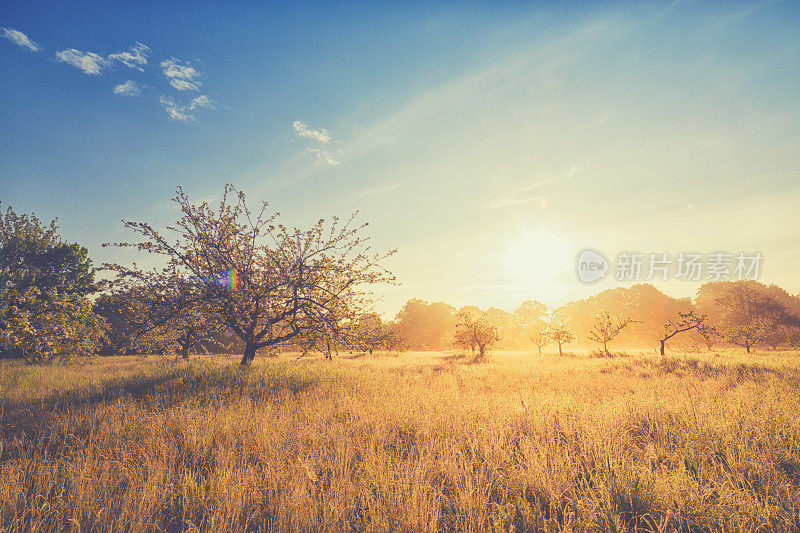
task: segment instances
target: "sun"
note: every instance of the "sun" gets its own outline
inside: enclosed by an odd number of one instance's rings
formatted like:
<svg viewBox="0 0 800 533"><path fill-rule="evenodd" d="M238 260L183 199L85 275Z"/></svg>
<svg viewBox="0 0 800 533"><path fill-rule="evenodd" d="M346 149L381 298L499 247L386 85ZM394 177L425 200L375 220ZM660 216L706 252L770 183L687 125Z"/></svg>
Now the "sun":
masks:
<svg viewBox="0 0 800 533"><path fill-rule="evenodd" d="M570 243L565 237L545 227L541 227L531 230L525 230L507 244L503 253L502 265L508 276L526 285L554 282L573 266L573 260Z"/></svg>

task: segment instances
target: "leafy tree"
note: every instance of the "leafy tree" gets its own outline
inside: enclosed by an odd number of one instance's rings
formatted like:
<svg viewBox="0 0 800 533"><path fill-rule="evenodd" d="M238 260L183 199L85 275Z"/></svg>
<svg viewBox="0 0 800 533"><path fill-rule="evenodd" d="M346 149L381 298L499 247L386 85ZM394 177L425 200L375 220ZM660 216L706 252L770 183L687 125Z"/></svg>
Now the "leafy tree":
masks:
<svg viewBox="0 0 800 533"><path fill-rule="evenodd" d="M367 313L360 316L355 327L355 332L356 342L359 348L367 350L372 354L374 350L387 347L391 335L391 331L387 325L383 323L380 315L376 313Z"/></svg>
<svg viewBox="0 0 800 533"><path fill-rule="evenodd" d="M766 341L771 334L784 325L794 325L798 324L798 318L790 313L785 306L769 293L764 285L751 280L729 282L722 286L722 294L715 299L720 315L719 319L723 337L729 342L742 347L750 354L752 348L758 344Z"/></svg>
<svg viewBox="0 0 800 533"><path fill-rule="evenodd" d="M501 337L497 327L489 323L485 315L476 317L467 312L462 312L458 314L459 321L457 324L455 336L455 344L462 347L471 346L477 347L480 359L484 357L487 349L500 340Z"/></svg>
<svg viewBox="0 0 800 533"><path fill-rule="evenodd" d="M19 351L28 363L47 362L70 355L94 353L104 333L105 324L93 311L87 296L97 290L94 280L95 271L86 249L76 243L65 243L58 234L58 228L55 219L45 226L35 215L16 214L9 205L4 214L0 213L0 336L5 350Z"/></svg>
<svg viewBox="0 0 800 533"><path fill-rule="evenodd" d="M570 329L562 325L553 325L548 331L548 337L558 344L559 355L563 357L562 345L568 343L572 342L575 338Z"/></svg>
<svg viewBox="0 0 800 533"><path fill-rule="evenodd" d="M443 348L451 342L457 320L455 309L449 305L442 302L429 303L419 299L412 299L405 303L396 316L397 330L408 342L412 348L425 350Z"/></svg>
<svg viewBox="0 0 800 533"><path fill-rule="evenodd" d="M535 300L525 300L515 312L519 324L525 336L536 346L540 355L543 348L552 340L546 319L547 315L547 306L544 304Z"/></svg>
<svg viewBox="0 0 800 533"><path fill-rule="evenodd" d="M322 219L308 229L291 229L277 222L278 214L269 214L266 202L257 213L247 207L245 194L227 184L217 210L212 209L208 203L192 204L187 194L179 187L173 201L181 209L181 218L163 232L144 222L124 222L126 227L143 237L141 242L119 244L164 257L168 268L195 284L199 299L212 310L224 327L238 337L245 346L241 365L249 365L259 349L283 344L304 334L335 332L364 311L370 296L369 287L375 283L393 282L394 278L380 263L390 254L371 254L367 239L361 235L368 224L355 225L355 214L345 222L335 217L330 225ZM123 275L140 276L140 269L113 264L107 266Z"/></svg>
<svg viewBox="0 0 800 533"><path fill-rule="evenodd" d="M590 339L603 345L604 352L606 356L610 356L607 346L608 343L618 336L623 329L634 321L628 317L612 316L608 311L604 311L597 314L595 318L595 322L593 327L589 334Z"/></svg>

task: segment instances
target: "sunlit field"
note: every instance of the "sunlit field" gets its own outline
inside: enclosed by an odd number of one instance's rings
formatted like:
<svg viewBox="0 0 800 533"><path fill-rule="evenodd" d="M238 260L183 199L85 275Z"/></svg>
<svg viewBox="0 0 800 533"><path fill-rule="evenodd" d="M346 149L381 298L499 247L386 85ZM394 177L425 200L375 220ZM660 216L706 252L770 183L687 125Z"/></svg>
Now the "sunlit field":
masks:
<svg viewBox="0 0 800 533"><path fill-rule="evenodd" d="M586 352L564 355L493 351L484 363L456 352L342 353L331 362L292 354L257 359L251 368L240 368L235 358L197 356L188 362L165 357L116 357L46 368L5 361L0 367L2 425L0 491L2 531L45 530L98 531L309 531L332 530L373 531L781 531L800 530L800 353L763 350L751 355L728 350L660 356L640 352L605 359Z"/></svg>

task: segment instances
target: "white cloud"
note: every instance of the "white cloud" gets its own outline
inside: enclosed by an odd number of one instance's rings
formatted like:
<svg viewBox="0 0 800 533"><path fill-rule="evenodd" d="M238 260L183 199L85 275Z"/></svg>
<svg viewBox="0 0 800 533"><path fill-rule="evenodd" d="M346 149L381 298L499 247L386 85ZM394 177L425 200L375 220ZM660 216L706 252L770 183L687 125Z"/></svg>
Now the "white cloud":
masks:
<svg viewBox="0 0 800 533"><path fill-rule="evenodd" d="M210 109L215 109L210 99L205 95L200 95L192 100L189 106L189 109L192 110L199 108Z"/></svg>
<svg viewBox="0 0 800 533"><path fill-rule="evenodd" d="M147 45L137 42L135 46L131 47L128 52L121 52L109 55L107 59L119 61L130 68L144 72L143 66L147 64L147 58L150 53L150 49Z"/></svg>
<svg viewBox="0 0 800 533"><path fill-rule="evenodd" d="M35 52L41 51L42 47L38 44L30 40L26 34L14 29L2 27L2 37L7 39L13 42L19 46Z"/></svg>
<svg viewBox="0 0 800 533"><path fill-rule="evenodd" d="M165 96L161 96L160 101L168 115L172 119L186 123L195 122L196 118L187 112L187 108L176 103L172 98Z"/></svg>
<svg viewBox="0 0 800 533"><path fill-rule="evenodd" d="M332 138L325 129L315 130L309 129L307 125L301 121L293 121L293 126L298 136L309 138L323 144L328 144L333 140Z"/></svg>
<svg viewBox="0 0 800 533"><path fill-rule="evenodd" d="M115 94L129 96L137 96L141 95L142 86L138 84L132 80L127 80L125 83L115 86L114 91Z"/></svg>
<svg viewBox="0 0 800 533"><path fill-rule="evenodd" d="M187 61L182 61L173 57L160 63L163 73L169 80L169 84L179 91L192 90L197 92L202 84L199 80L204 76Z"/></svg>
<svg viewBox="0 0 800 533"><path fill-rule="evenodd" d="M55 54L58 59L80 69L87 75L98 75L112 63L109 60L93 52L83 52L73 49L59 51Z"/></svg>
<svg viewBox="0 0 800 533"><path fill-rule="evenodd" d="M307 147L308 151L316 154L317 158L321 161L329 165L333 166L338 164L338 161L333 158L328 151L324 149L318 148Z"/></svg>
<svg viewBox="0 0 800 533"><path fill-rule="evenodd" d="M198 109L215 109L211 100L205 95L201 95L191 100L188 105L183 105L172 98L168 96L161 96L160 101L168 115L171 119L186 123L196 122L198 120L192 112Z"/></svg>

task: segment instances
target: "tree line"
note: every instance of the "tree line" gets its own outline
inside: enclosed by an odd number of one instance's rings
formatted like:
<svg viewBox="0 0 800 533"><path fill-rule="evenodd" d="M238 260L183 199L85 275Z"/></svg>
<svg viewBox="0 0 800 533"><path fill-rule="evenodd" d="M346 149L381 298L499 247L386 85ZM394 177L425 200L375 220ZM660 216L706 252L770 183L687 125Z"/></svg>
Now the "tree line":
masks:
<svg viewBox="0 0 800 533"><path fill-rule="evenodd" d="M355 214L347 219L320 220L306 229L285 227L265 202L252 211L243 192L228 184L218 205L194 204L180 187L172 200L181 212L176 223L161 230L146 222L122 221L136 240L103 245L136 249L147 258L148 267L107 263L95 268L85 247L61 239L56 221L45 224L34 215L18 214L9 206L0 216L0 340L4 357L21 357L34 364L77 355L173 353L186 357L197 352L241 352L243 365L251 364L257 353L271 354L280 349L322 353L330 359L339 350L429 350L459 347L483 357L490 347L539 350L551 344L562 354L564 346L595 344L610 356L610 346L651 346L664 355L667 343L710 348L718 344L741 346L749 352L756 346L800 348L800 297L778 287L750 280L709 282L701 286L695 298L672 298L648 284L620 287L552 309L533 299L524 301L514 312L466 306L458 309L445 303L410 299L388 323L372 310L374 286L396 282L384 263L395 251L374 253L365 234L367 223L357 223Z"/></svg>

